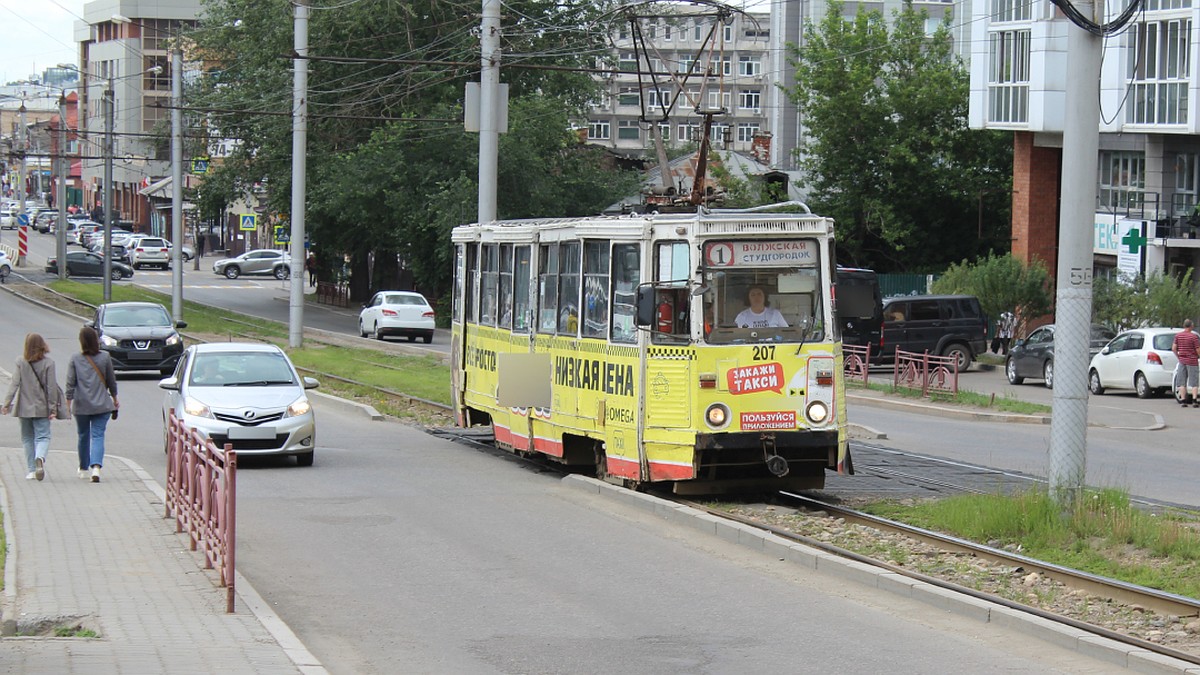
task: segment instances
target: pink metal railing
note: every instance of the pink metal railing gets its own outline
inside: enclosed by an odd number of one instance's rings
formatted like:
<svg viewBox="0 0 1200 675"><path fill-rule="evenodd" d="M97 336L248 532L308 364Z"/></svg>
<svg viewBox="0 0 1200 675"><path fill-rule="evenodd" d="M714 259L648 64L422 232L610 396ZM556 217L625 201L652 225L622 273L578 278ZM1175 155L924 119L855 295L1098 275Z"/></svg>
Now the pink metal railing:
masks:
<svg viewBox="0 0 1200 675"><path fill-rule="evenodd" d="M167 429L167 469L165 517L175 517L177 533L188 532L191 551L203 551L206 569L218 569L221 584L226 590L226 612L234 613L235 584L236 480L237 456L230 443L221 450L210 440L178 419L171 409Z"/></svg>
<svg viewBox="0 0 1200 675"><path fill-rule="evenodd" d="M843 345L843 363L845 380L860 380L864 387L868 385L870 357L870 345L863 346Z"/></svg>
<svg viewBox="0 0 1200 675"><path fill-rule="evenodd" d="M923 396L929 396L931 392L939 392L949 394L957 394L958 374L957 359L952 356L931 356L928 352L918 353L896 350L894 369L893 386L920 389Z"/></svg>

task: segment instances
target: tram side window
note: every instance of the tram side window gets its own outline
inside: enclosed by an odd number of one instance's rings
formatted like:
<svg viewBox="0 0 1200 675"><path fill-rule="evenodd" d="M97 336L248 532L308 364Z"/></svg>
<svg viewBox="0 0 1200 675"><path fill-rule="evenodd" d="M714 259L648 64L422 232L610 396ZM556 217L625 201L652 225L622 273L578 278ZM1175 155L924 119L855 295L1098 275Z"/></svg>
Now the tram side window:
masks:
<svg viewBox="0 0 1200 675"><path fill-rule="evenodd" d="M465 317L467 321L473 322L477 321L475 312L478 289L478 245L469 243L466 247L467 258L466 263L466 283L464 291L465 309Z"/></svg>
<svg viewBox="0 0 1200 675"><path fill-rule="evenodd" d="M558 257L558 243L541 245L539 251L539 277L538 332L554 334L557 325Z"/></svg>
<svg viewBox="0 0 1200 675"><path fill-rule="evenodd" d="M498 305L499 319L498 327L511 330L513 290L513 245L504 243L500 248L499 301Z"/></svg>
<svg viewBox="0 0 1200 675"><path fill-rule="evenodd" d="M453 288L452 303L452 317L455 322L461 322L463 315L463 295L464 273L464 245L459 245L455 247L455 283Z"/></svg>
<svg viewBox="0 0 1200 675"><path fill-rule="evenodd" d="M528 333L530 329L530 290L531 268L531 246L517 246L515 251L514 276L513 320L513 331L520 333Z"/></svg>
<svg viewBox="0 0 1200 675"><path fill-rule="evenodd" d="M603 338L607 336L608 320L609 286L608 274L609 268L609 242L605 240L587 240L584 245L584 320L582 330L584 337L596 337Z"/></svg>
<svg viewBox="0 0 1200 675"><path fill-rule="evenodd" d="M690 327L688 314L690 294L686 286L691 271L690 252L686 242L661 242L657 247L656 283L659 288L656 292L656 315L652 333L656 342L678 343L688 339Z"/></svg>
<svg viewBox="0 0 1200 675"><path fill-rule="evenodd" d="M480 321L481 325L495 326L497 321L497 296L499 280L499 247L495 244L485 244L482 250L482 271L480 297Z"/></svg>
<svg viewBox="0 0 1200 675"><path fill-rule="evenodd" d="M612 316L612 341L616 343L635 343L637 339L635 320L637 287L640 283L640 246L636 244L615 244L612 249L612 273L613 293Z"/></svg>
<svg viewBox="0 0 1200 675"><path fill-rule="evenodd" d="M579 309L581 265L581 247L579 242L567 242L561 244L559 259L560 264L559 287L559 314L558 333L566 335L578 335L580 313Z"/></svg>

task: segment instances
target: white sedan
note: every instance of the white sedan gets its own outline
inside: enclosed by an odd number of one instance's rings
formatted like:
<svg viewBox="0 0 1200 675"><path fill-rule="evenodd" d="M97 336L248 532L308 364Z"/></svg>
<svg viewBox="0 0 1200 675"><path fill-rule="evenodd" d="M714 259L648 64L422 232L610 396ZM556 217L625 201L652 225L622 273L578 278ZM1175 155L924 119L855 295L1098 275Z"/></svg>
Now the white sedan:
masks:
<svg viewBox="0 0 1200 675"><path fill-rule="evenodd" d="M1134 390L1139 398L1146 398L1166 392L1172 387L1177 358L1171 350L1175 335L1182 329L1177 328L1156 327L1127 330L1117 335L1090 361L1088 377L1089 389L1092 394L1099 395L1110 389Z"/></svg>
<svg viewBox="0 0 1200 675"><path fill-rule="evenodd" d="M376 293L368 303L364 305L359 318L359 332L362 337L373 335L376 339L383 340L386 335L406 336L410 342L415 340L419 335L426 344L432 343L435 325L435 312L422 294L409 291L381 291Z"/></svg>

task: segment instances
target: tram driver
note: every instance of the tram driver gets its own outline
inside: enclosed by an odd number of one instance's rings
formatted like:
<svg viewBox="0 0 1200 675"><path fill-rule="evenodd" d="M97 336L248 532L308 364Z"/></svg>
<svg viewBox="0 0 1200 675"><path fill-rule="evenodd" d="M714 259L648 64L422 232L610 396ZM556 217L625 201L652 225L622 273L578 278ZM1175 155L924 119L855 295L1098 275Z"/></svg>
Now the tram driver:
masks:
<svg viewBox="0 0 1200 675"><path fill-rule="evenodd" d="M737 326L743 328L784 327L789 326L782 313L777 309L770 307L766 290L761 286L756 285L749 288L746 295L746 303L748 307L740 312L735 319Z"/></svg>

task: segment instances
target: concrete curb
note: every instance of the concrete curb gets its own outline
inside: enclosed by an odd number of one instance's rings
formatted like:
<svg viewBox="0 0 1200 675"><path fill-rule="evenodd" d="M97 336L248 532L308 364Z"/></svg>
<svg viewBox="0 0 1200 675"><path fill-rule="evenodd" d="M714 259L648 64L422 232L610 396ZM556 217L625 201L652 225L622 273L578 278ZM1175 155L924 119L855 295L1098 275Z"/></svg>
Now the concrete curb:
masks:
<svg viewBox="0 0 1200 675"><path fill-rule="evenodd" d="M846 397L848 402L907 412L959 419L992 422L1049 425L1051 421L1051 415L1029 415L1010 413L1003 413L957 408L921 402L913 402L880 397L859 395L848 393ZM1088 426L1093 427L1126 430L1151 431L1160 430L1166 427L1164 418L1160 415L1152 413L1138 413L1148 417L1152 420L1149 424L1132 426L1102 424L1089 420Z"/></svg>
<svg viewBox="0 0 1200 675"><path fill-rule="evenodd" d="M862 563L845 559L740 523L719 518L692 508L573 473L561 479L565 487L600 496L650 513L661 518L815 571L832 575L912 599L980 623L993 623L1057 645L1086 656L1140 672L1200 672L1200 668L1188 662L1159 655L1075 628L913 579Z"/></svg>
<svg viewBox="0 0 1200 675"><path fill-rule="evenodd" d="M381 421L385 419L385 416L379 412L373 406L355 401L313 390L308 390L307 395L311 397L317 397L323 401L353 412L359 412L372 421Z"/></svg>
<svg viewBox="0 0 1200 675"><path fill-rule="evenodd" d="M6 560L4 574L4 589L3 594L0 598L0 636L7 637L15 636L17 628L16 609L17 596L16 566L14 562L16 558L16 545L13 534L15 531L11 517L13 509L3 482L0 482L0 504L3 504L3 514L2 523L4 531L4 540Z"/></svg>
<svg viewBox="0 0 1200 675"><path fill-rule="evenodd" d="M889 438L886 433L864 425L848 422L847 425L847 430L849 438L880 440Z"/></svg>

